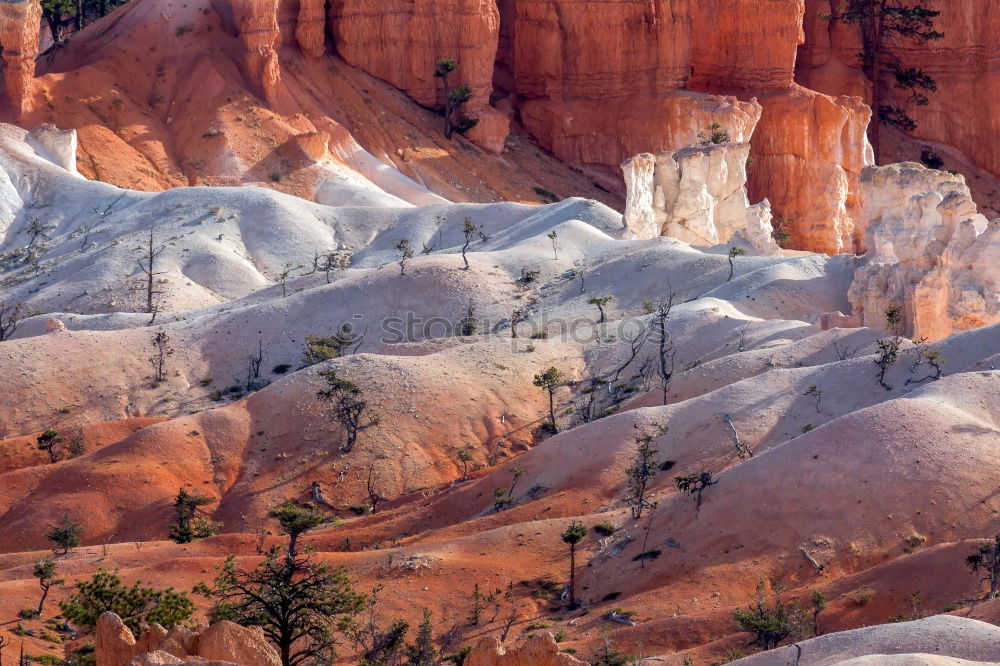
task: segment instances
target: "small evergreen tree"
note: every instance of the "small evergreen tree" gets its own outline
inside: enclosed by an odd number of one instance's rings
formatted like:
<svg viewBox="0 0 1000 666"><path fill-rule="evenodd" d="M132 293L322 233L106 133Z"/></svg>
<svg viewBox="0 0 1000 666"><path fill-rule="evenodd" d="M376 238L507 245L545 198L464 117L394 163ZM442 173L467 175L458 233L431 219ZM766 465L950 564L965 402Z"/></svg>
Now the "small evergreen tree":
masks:
<svg viewBox="0 0 1000 666"><path fill-rule="evenodd" d="M998 534L991 543L983 545L977 552L970 555L966 558L967 565L973 573L983 570L986 574L982 581L990 583L990 589L986 599L996 599L1000 590L1000 534Z"/></svg>
<svg viewBox="0 0 1000 666"><path fill-rule="evenodd" d="M46 534L46 538L53 542L57 548L62 550L61 554L66 555L71 549L80 545L83 531L83 526L77 521L66 515L61 522L54 527Z"/></svg>
<svg viewBox="0 0 1000 666"><path fill-rule="evenodd" d="M899 360L899 352L902 342L902 307L898 305L889 305L884 312L887 324L887 329L890 333L890 337L880 339L876 341L878 352L874 362L878 369L877 378L878 383L887 391L892 390L893 387L885 382L885 373Z"/></svg>
<svg viewBox="0 0 1000 666"><path fill-rule="evenodd" d="M557 389L565 384L565 376L560 370L555 367L551 367L541 373L535 375L533 379L533 385L546 390L548 395L549 403L549 410L550 422L547 428L553 433L557 433L558 431L554 410L554 396Z"/></svg>
<svg viewBox="0 0 1000 666"><path fill-rule="evenodd" d="M558 240L558 235L555 229L551 230L547 235L552 245L555 260L558 260L558 251L559 247Z"/></svg>
<svg viewBox="0 0 1000 666"><path fill-rule="evenodd" d="M154 377L154 383L158 384L164 381L165 377L165 365L167 357L173 355L174 350L169 343L169 337L166 332L161 330L154 334L151 340L153 348L153 355L149 357L149 361L153 369Z"/></svg>
<svg viewBox="0 0 1000 666"><path fill-rule="evenodd" d="M328 337L312 336L305 336L306 348L301 361L306 365L314 365L343 356L352 349L356 349L363 340L363 335L354 332L353 326L349 323L343 323L337 331Z"/></svg>
<svg viewBox="0 0 1000 666"><path fill-rule="evenodd" d="M729 274L727 278L727 282L731 281L734 275L734 271L735 267L734 263L734 259L745 254L745 250L738 247L731 247L728 253L729 269L730 267Z"/></svg>
<svg viewBox="0 0 1000 666"><path fill-rule="evenodd" d="M587 530L583 523L573 521L561 535L561 539L569 545L570 559L570 570L569 599L570 607L576 607L577 603L576 599L575 590L576 579L575 572L575 556L577 544L586 536Z"/></svg>
<svg viewBox="0 0 1000 666"><path fill-rule="evenodd" d="M594 305L598 308L600 315L598 324L604 323L606 320L606 315L603 307L612 300L613 296L605 296L603 297L592 297L587 300L588 304Z"/></svg>
<svg viewBox="0 0 1000 666"><path fill-rule="evenodd" d="M775 649L780 642L791 635L793 630L793 616L794 609L781 601L779 589L773 583L774 593L774 605L770 606L767 601L767 586L762 579L757 585L757 599L746 609L739 609L734 612L734 619L742 630L754 635L754 645L765 650Z"/></svg>
<svg viewBox="0 0 1000 666"><path fill-rule="evenodd" d="M289 542L287 550L290 557L294 558L297 554L297 542L300 535L321 525L330 522L324 514L308 506L301 507L294 504L289 499L269 512L269 516L275 519L280 523L283 530L289 537Z"/></svg>
<svg viewBox="0 0 1000 666"><path fill-rule="evenodd" d="M106 612L114 612L136 636L145 628L155 623L167 628L171 628L187 620L194 611L194 605L184 592L176 592L172 588L160 589L146 586L139 580L131 586L126 586L116 572L109 572L101 569L90 580L77 582L75 591L68 600L60 603L62 614L67 620L91 631L95 628L100 615Z"/></svg>
<svg viewBox="0 0 1000 666"><path fill-rule="evenodd" d="M713 121L707 125L705 129L699 132L697 136L700 141L701 145L710 145L726 143L731 141L728 130L719 123Z"/></svg>
<svg viewBox="0 0 1000 666"><path fill-rule="evenodd" d="M57 567L56 562L51 559L43 559L35 564L33 570L33 575L38 579L40 588L42 593L38 604L37 613L40 617L43 611L43 608L51 587L62 584L64 580L56 577Z"/></svg>
<svg viewBox="0 0 1000 666"><path fill-rule="evenodd" d="M450 76L460 67L457 61L453 56L436 60L434 77L442 79L445 103L444 105L445 131L446 138L450 140L454 133L464 134L470 130L478 124L478 120L469 118L462 113L462 108L472 97L472 91L468 86L462 85L452 88L450 84Z"/></svg>
<svg viewBox="0 0 1000 666"><path fill-rule="evenodd" d="M398 263L400 267L400 276L405 275L406 264L414 255L414 251L411 246L409 240L405 239L400 239L394 244L394 248L396 249L400 256Z"/></svg>
<svg viewBox="0 0 1000 666"><path fill-rule="evenodd" d="M655 457L658 452L653 446L654 439L666 433L668 428L660 424L655 424L655 432L643 432L635 437L636 449L632 464L626 471L628 481L627 492L625 500L631 511L632 517L637 520L641 518L644 511L652 505L647 498L647 486L657 472Z"/></svg>
<svg viewBox="0 0 1000 666"><path fill-rule="evenodd" d="M675 477L675 482L677 487L680 492L689 494L695 497L696 501L696 513L699 512L702 503L703 493L707 488L717 484L718 482L709 471L703 470L701 472L688 475Z"/></svg>
<svg viewBox="0 0 1000 666"><path fill-rule="evenodd" d="M459 322L461 335L466 337L474 335L478 328L478 321L476 317L476 312L475 307L471 299L470 299L467 311L465 315Z"/></svg>
<svg viewBox="0 0 1000 666"><path fill-rule="evenodd" d="M477 227L470 217L465 217L463 223L463 232L464 240L461 252L464 264L464 270L469 270L470 266L467 256L467 252L472 240L477 233L482 236L482 226Z"/></svg>
<svg viewBox="0 0 1000 666"><path fill-rule="evenodd" d="M418 626L417 636L414 643L408 647L406 666L435 666L437 662L437 651L434 645L432 615L428 609L424 607L422 620Z"/></svg>
<svg viewBox="0 0 1000 666"><path fill-rule="evenodd" d="M195 491L190 492L184 488L180 488L175 499L174 508L174 520L170 525L169 535L172 540L180 544L188 543L217 534L221 529L221 524L213 521L205 516L199 514L201 507L212 503L212 499Z"/></svg>
<svg viewBox="0 0 1000 666"><path fill-rule="evenodd" d="M343 427L345 432L345 442L341 447L341 451L346 453L351 451L362 431L379 423L379 416L372 411L360 388L350 380L338 376L335 369L328 369L320 372L321 377L326 381L327 387L317 393L318 399L329 404L328 413L329 418Z"/></svg>
<svg viewBox="0 0 1000 666"><path fill-rule="evenodd" d="M37 448L47 453L49 458L50 463L54 464L60 460L62 454L58 445L64 442L63 438L59 436L59 433L52 428L47 429L37 437Z"/></svg>
<svg viewBox="0 0 1000 666"><path fill-rule="evenodd" d="M814 590L812 594L812 599L813 632L815 636L821 636L821 631L818 618L820 614L828 608L828 599L824 592L820 590Z"/></svg>
<svg viewBox="0 0 1000 666"><path fill-rule="evenodd" d="M468 465L473 459L472 454L468 447L464 447L458 450L457 457L462 464L463 468L463 475L461 479L463 481L467 480L468 474Z"/></svg>
<svg viewBox="0 0 1000 666"><path fill-rule="evenodd" d="M312 553L282 555L278 549L272 549L261 563L252 569L237 568L233 555L227 558L211 586L202 583L195 587L196 592L215 601L209 615L210 623L225 619L246 626L260 626L265 636L277 647L283 666L298 666L318 660L326 664L335 656L336 632L348 629L352 617L364 609L366 599L353 591L346 570L317 561Z"/></svg>

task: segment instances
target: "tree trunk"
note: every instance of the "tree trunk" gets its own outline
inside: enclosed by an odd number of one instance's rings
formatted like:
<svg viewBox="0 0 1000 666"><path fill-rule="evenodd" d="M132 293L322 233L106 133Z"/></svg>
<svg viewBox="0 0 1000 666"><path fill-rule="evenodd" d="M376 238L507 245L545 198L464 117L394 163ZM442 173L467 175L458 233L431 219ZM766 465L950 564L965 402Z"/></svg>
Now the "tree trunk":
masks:
<svg viewBox="0 0 1000 666"><path fill-rule="evenodd" d="M550 416L551 424L553 431L557 430L556 422L554 414L554 389L549 388L549 398Z"/></svg>
<svg viewBox="0 0 1000 666"><path fill-rule="evenodd" d="M573 607L576 605L575 598L575 544L570 544L570 579L569 596L570 606Z"/></svg>
<svg viewBox="0 0 1000 666"><path fill-rule="evenodd" d="M85 23L84 10L84 5L83 0L76 0L76 15L75 20L76 26L76 30L79 31L83 29Z"/></svg>
<svg viewBox="0 0 1000 666"><path fill-rule="evenodd" d="M40 617L43 610L43 607L49 592L49 586L43 586L42 588L43 592L39 602L37 612Z"/></svg>

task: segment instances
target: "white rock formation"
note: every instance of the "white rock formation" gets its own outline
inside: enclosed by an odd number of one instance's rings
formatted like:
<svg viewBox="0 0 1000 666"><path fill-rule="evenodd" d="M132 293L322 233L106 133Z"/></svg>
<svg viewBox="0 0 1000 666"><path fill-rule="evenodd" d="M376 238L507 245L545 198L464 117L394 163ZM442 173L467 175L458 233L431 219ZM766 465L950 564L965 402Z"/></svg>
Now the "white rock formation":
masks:
<svg viewBox="0 0 1000 666"><path fill-rule="evenodd" d="M928 169L914 162L877 167L866 167L861 176L867 225L866 240L869 250L849 289L849 299L862 325L884 328L884 310L891 304L903 304L905 334L915 338L941 339L953 333L1000 322L1000 220L989 221L979 213L962 176Z"/></svg>
<svg viewBox="0 0 1000 666"><path fill-rule="evenodd" d="M73 174L78 174L76 161L78 142L76 129L62 130L50 124L44 124L27 133L26 141L35 151L38 155L63 168Z"/></svg>
<svg viewBox="0 0 1000 666"><path fill-rule="evenodd" d="M779 249L771 237L771 219L770 206L766 201L756 206L750 206L746 188L747 177L746 166L750 149L749 143L725 143L693 146L672 153L666 152L655 155L645 153L634 156L622 165L627 191L625 216L626 238L639 240L666 235L698 246L711 246L729 242L735 236L761 254L777 254Z"/></svg>
<svg viewBox="0 0 1000 666"><path fill-rule="evenodd" d="M795 663L812 666L828 666L848 664L864 664L868 666L920 666L969 663L996 663L1000 658L1000 628L977 620L944 615L939 615L916 621L874 626L828 634L798 643L798 649L790 645L759 653L731 663L735 666L784 666Z"/></svg>

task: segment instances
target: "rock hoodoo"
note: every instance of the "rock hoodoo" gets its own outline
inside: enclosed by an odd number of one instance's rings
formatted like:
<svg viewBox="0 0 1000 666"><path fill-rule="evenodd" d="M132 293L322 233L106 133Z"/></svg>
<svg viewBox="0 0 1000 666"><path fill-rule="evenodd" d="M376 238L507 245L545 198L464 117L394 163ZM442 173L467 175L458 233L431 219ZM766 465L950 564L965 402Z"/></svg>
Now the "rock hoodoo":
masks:
<svg viewBox="0 0 1000 666"><path fill-rule="evenodd" d="M708 144L690 146L673 153L666 152L655 155L645 153L632 157L623 164L627 193L624 220L628 238L646 239L663 235L673 237L695 245L710 246L728 242L736 236L762 254L774 254L779 250L771 235L772 230L770 207L766 201L751 207L746 190L747 170L750 147L747 143Z"/></svg>
<svg viewBox="0 0 1000 666"><path fill-rule="evenodd" d="M176 627L168 631L156 624L137 640L133 634L117 615L106 611L98 620L95 637L95 652L96 666L150 666L154 664L235 664L239 666L279 666L281 662L277 652L266 640L261 630L244 627L228 621L221 621L198 633L181 627Z"/></svg>
<svg viewBox="0 0 1000 666"><path fill-rule="evenodd" d="M1000 322L1000 220L989 221L979 213L962 176L929 169L913 162L865 169L861 178L864 195L864 210L870 222L866 236L869 251L850 288L849 297L861 324L879 328L884 326L884 311L889 304L903 304L905 329L907 336L935 340L957 332Z"/></svg>
<svg viewBox="0 0 1000 666"><path fill-rule="evenodd" d="M5 68L3 73L4 91L14 116L20 118L27 110L30 104L32 83L35 73L35 60L38 54L39 28L42 14L39 0L0 0L0 48Z"/></svg>

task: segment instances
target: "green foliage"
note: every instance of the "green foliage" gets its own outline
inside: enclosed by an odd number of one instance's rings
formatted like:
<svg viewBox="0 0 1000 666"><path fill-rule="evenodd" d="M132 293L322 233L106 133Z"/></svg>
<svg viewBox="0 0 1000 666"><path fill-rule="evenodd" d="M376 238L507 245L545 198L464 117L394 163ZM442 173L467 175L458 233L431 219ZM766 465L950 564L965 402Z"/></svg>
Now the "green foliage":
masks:
<svg viewBox="0 0 1000 666"><path fill-rule="evenodd" d="M61 522L46 533L46 538L54 543L57 547L62 549L63 554L68 553L70 549L74 548L80 545L83 531L83 526L78 522L66 515Z"/></svg>
<svg viewBox="0 0 1000 666"><path fill-rule="evenodd" d="M435 666L437 662L437 651L434 645L432 615L428 609L424 608L422 620L418 627L417 636L414 643L407 648L407 666Z"/></svg>
<svg viewBox="0 0 1000 666"><path fill-rule="evenodd" d="M635 438L636 450L630 467L626 470L627 482L627 490L625 500L631 511L632 517L637 520L641 518L644 511L652 506L646 497L648 484L656 474L657 470L655 457L658 452L653 446L654 439L666 433L668 429L664 425L656 423L653 431L642 431Z"/></svg>
<svg viewBox="0 0 1000 666"><path fill-rule="evenodd" d="M62 455L58 448L58 444L63 443L64 439L60 437L58 432L50 428L40 434L37 438L37 449L44 451L48 454L51 463L57 463Z"/></svg>
<svg viewBox="0 0 1000 666"><path fill-rule="evenodd" d="M194 605L184 592L176 592L173 588L161 589L146 586L139 580L131 586L126 586L116 572L109 572L101 569L89 580L77 582L74 592L69 599L60 603L62 614L67 620L89 630L93 630L101 614L110 611L118 615L127 627L137 635L143 628L155 623L170 628L188 619L194 611Z"/></svg>
<svg viewBox="0 0 1000 666"><path fill-rule="evenodd" d="M893 388L885 382L885 373L899 360L899 352L902 342L901 336L903 316L901 305L896 304L886 307L885 314L887 330L891 333L891 337L879 339L876 343L878 351L874 362L878 369L877 378L878 383L888 391Z"/></svg>
<svg viewBox="0 0 1000 666"><path fill-rule="evenodd" d="M478 321L476 317L476 311L473 302L470 300L466 314L459 322L461 335L466 337L474 335L478 328Z"/></svg>
<svg viewBox="0 0 1000 666"><path fill-rule="evenodd" d="M169 537L177 543L183 544L218 534L221 529L221 524L213 521L204 516L198 515L200 507L206 506L212 502L211 498L200 494L196 491L189 492L182 487L176 496L174 506L175 521L170 524Z"/></svg>
<svg viewBox="0 0 1000 666"><path fill-rule="evenodd" d="M709 145L727 143L731 141L729 133L727 129L717 122L712 122L707 125L705 129L699 132L697 136L702 145Z"/></svg>
<svg viewBox="0 0 1000 666"><path fill-rule="evenodd" d="M697 509L700 509L703 493L706 489L718 483L710 471L703 470L700 472L675 477L675 484L680 492L689 494L695 497Z"/></svg>
<svg viewBox="0 0 1000 666"><path fill-rule="evenodd" d="M348 323L343 323L337 331L328 337L313 336L305 336L306 347L302 360L305 365L314 365L343 356L349 350L357 345L361 341L363 336L354 332L353 327ZM291 368L287 365L276 366L274 370L275 374L282 374Z"/></svg>
<svg viewBox="0 0 1000 666"><path fill-rule="evenodd" d="M343 427L346 441L340 448L344 454L351 451L362 431L379 423L379 416L372 411L359 386L347 379L338 375L333 368L320 371L320 375L327 383L327 388L319 391L317 397L328 404L328 417Z"/></svg>
<svg viewBox="0 0 1000 666"><path fill-rule="evenodd" d="M209 616L211 622L227 619L242 625L261 627L266 637L277 646L283 666L297 666L319 659L331 660L335 652L335 633L347 628L352 617L365 608L365 597L354 592L344 568L333 568L315 559L312 553L295 555L272 549L261 563L252 569L238 568L233 556L227 558L211 586L201 583L194 590L214 601Z"/></svg>
<svg viewBox="0 0 1000 666"><path fill-rule="evenodd" d="M990 583L990 590L986 599L995 599L1000 591L1000 534L995 536L994 541L981 546L978 551L966 557L966 563L972 573L983 571L987 574L983 580Z"/></svg>
<svg viewBox="0 0 1000 666"><path fill-rule="evenodd" d="M754 635L754 644L766 651L777 647L780 642L791 635L793 630L793 615L794 607L787 605L781 600L779 590L774 584L774 605L769 605L767 601L767 586L763 580L758 583L756 600L746 609L739 609L734 612L734 619L741 629Z"/></svg>
<svg viewBox="0 0 1000 666"><path fill-rule="evenodd" d="M289 499L269 512L269 516L279 522L284 533L290 537L289 551L294 555L296 550L295 545L299 536L304 533L330 521L325 515L311 507L302 507L294 505Z"/></svg>
<svg viewBox="0 0 1000 666"><path fill-rule="evenodd" d="M609 521L602 521L592 526L594 531L603 536L612 536L618 529Z"/></svg>
<svg viewBox="0 0 1000 666"><path fill-rule="evenodd" d="M580 542L587 534L587 530L583 523L573 521L561 535L561 539L566 543L572 546L574 546Z"/></svg>

